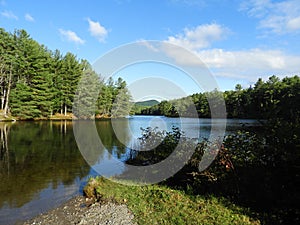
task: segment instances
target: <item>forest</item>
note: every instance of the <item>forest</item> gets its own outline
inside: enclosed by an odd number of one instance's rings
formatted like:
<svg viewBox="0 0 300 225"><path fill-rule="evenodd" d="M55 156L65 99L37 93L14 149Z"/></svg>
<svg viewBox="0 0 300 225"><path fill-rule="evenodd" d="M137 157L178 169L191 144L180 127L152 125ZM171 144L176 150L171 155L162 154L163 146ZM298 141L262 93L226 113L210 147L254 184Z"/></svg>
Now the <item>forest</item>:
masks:
<svg viewBox="0 0 300 225"><path fill-rule="evenodd" d="M188 116L189 108L194 105L200 118L210 118L210 109L214 107L214 104L218 104L218 99L222 98L225 100L227 115L228 118L245 118L258 119L281 118L299 123L299 111L300 113L299 105L294 103L300 102L300 80L299 76L287 77L280 79L276 76L272 75L267 81L263 81L260 77L253 86L245 89L239 84L236 85L235 90L225 91L223 92L215 90L211 92L201 93L194 94L184 98L168 101L163 101L156 105L140 110L139 114L150 115L154 115L177 116L181 115ZM208 105L210 101L213 105Z"/></svg>
<svg viewBox="0 0 300 225"><path fill-rule="evenodd" d="M83 59L79 59L73 54L69 52L64 55L58 50L52 51L45 46L32 39L28 33L24 30L17 30L13 33L10 33L1 28L0 31L0 91L1 101L0 105L1 113L4 118L11 115L18 119L25 119L50 118L56 114L62 114L66 116L72 113L72 106L76 92L78 83L83 76L88 77L90 81L97 83L98 87L99 97L96 102L96 114L106 117L111 116L111 112L113 107L113 103L117 96L125 101L124 107L129 106L130 96L127 89L125 81L119 78L115 81L111 78L105 81L97 74L92 69L88 61Z"/></svg>

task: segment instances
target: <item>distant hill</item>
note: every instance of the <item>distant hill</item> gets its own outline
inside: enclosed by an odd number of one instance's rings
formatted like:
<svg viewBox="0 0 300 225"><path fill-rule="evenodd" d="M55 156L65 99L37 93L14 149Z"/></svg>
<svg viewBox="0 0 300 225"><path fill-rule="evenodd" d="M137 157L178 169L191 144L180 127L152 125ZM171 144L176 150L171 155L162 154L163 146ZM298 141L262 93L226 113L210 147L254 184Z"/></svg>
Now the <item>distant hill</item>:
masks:
<svg viewBox="0 0 300 225"><path fill-rule="evenodd" d="M149 100L145 101L135 102L135 105L138 106L149 107L159 104L159 101L155 100Z"/></svg>

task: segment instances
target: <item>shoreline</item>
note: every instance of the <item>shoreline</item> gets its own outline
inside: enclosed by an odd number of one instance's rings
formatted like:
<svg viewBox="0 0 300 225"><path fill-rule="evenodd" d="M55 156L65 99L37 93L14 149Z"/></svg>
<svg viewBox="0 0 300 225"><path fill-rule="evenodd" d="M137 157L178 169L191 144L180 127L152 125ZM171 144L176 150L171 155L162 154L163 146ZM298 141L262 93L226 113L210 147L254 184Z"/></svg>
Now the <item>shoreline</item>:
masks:
<svg viewBox="0 0 300 225"><path fill-rule="evenodd" d="M93 118L87 119L82 119L78 118L71 113L66 114L68 115L60 114L56 114L52 116L48 117L34 118L24 119L16 117L0 115L0 122L11 122L13 123L19 121L65 121L90 120L103 120L118 119L122 119L125 117L120 117L118 118L112 117L105 115L97 115Z"/></svg>
<svg viewBox="0 0 300 225"><path fill-rule="evenodd" d="M56 225L81 224L108 224L117 225L121 224L130 225L137 225L133 220L134 216L125 204L118 204L112 201L100 202L93 202L93 200L87 198L82 195L77 195L58 206L45 212L38 215L30 219L25 221L17 222L16 225L35 225L39 224Z"/></svg>

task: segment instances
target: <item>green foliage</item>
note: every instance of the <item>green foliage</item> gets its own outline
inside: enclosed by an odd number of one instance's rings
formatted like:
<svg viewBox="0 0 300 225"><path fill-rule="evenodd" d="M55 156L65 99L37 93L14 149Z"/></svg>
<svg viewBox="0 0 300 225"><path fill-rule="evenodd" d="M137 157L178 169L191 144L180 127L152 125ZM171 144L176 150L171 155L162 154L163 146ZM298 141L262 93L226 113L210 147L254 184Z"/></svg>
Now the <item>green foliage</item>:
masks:
<svg viewBox="0 0 300 225"><path fill-rule="evenodd" d="M135 102L135 105L140 106L153 106L159 103L157 100L146 100L148 101Z"/></svg>
<svg viewBox="0 0 300 225"><path fill-rule="evenodd" d="M97 101L98 107L98 113L104 115L110 116L112 107L113 99L113 87L107 86L109 85L105 85L101 87L100 94Z"/></svg>
<svg viewBox="0 0 300 225"><path fill-rule="evenodd" d="M98 98L99 92L100 87L101 89L101 84L98 76L95 72L90 69L86 69L88 70L84 70L83 75L77 89L76 97L74 101L73 110L74 115L79 118L89 119L94 117L95 115L96 107L96 103Z"/></svg>
<svg viewBox="0 0 300 225"><path fill-rule="evenodd" d="M66 115L72 112L72 108L78 84L82 78L82 83L86 83L86 90L78 90L78 92L86 92L85 96L80 100L81 110L85 110L87 115L81 115L89 118L93 117L96 113L111 116L113 109L115 117L123 117L129 114L131 98L126 86L126 82L120 78L114 83L111 78L107 85L103 85L98 76L92 69L89 63L85 60L80 60L73 54L69 52L63 55L57 50L53 52L48 50L45 46L41 45L31 38L25 30L17 30L12 34L0 28L0 90L1 102L0 106L5 118L10 111L14 117L21 119L50 118L53 114L58 113ZM97 104L92 111L90 105L95 102ZM79 107L77 107L77 113L82 114L83 112L78 113ZM84 108L88 103L89 107ZM117 98L118 102L114 103ZM90 97L96 95L98 95L92 98ZM91 93L87 94L88 90Z"/></svg>
<svg viewBox="0 0 300 225"><path fill-rule="evenodd" d="M131 95L130 94L126 83L122 78L118 78L118 79L115 83L111 77L110 78L107 82L106 85L102 86L97 102L98 106L98 113L107 117L112 117L117 118L124 117L130 114L130 111L132 107Z"/></svg>
<svg viewBox="0 0 300 225"><path fill-rule="evenodd" d="M135 102L132 108L131 112L132 114L136 114L137 115L142 114L142 111L146 110L146 109L158 104L160 103L156 100L146 100L148 101Z"/></svg>
<svg viewBox="0 0 300 225"><path fill-rule="evenodd" d="M23 83L17 83L15 88L12 90L11 97L11 111L13 115L18 115L19 118L24 119L30 119L34 118L39 117L39 116L41 112L38 108L34 103L32 93L32 88L31 88L27 85Z"/></svg>
<svg viewBox="0 0 300 225"><path fill-rule="evenodd" d="M223 97L226 103L227 115L230 118L245 118L260 119L281 118L289 121L299 123L300 117L300 105L295 103L300 102L300 80L299 76L290 77L286 77L281 80L275 76L271 76L265 83L261 78L255 83L254 87L250 87L246 89L242 89L241 85L237 84L235 90L222 92L215 91L203 93L199 93L188 96L193 100L190 103L186 100L189 98L184 98L168 101L163 101L159 104L141 111L141 113L147 115L184 116L194 116L189 114L190 108L194 106L197 110L198 116L202 118L211 117L210 113L220 105L220 101Z"/></svg>
<svg viewBox="0 0 300 225"><path fill-rule="evenodd" d="M141 127L142 135L139 139L139 150L131 150L131 158L127 162L131 164L138 165L148 165L160 162L169 156L175 149L178 145L180 140L181 142L180 147L170 160L176 161L179 157L182 160L187 161L185 151L195 148L195 141L188 138L181 132L179 128L175 127L172 128L172 131L168 132L164 131L160 131L155 128L147 127L149 128L143 129Z"/></svg>

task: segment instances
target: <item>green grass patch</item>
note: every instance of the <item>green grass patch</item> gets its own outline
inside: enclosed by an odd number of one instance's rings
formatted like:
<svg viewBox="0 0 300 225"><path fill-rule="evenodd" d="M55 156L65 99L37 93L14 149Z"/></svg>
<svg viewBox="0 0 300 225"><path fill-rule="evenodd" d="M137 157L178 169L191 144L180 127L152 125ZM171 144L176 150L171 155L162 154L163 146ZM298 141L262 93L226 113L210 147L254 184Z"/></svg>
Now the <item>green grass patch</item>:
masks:
<svg viewBox="0 0 300 225"><path fill-rule="evenodd" d="M89 197L95 197L101 200L113 200L119 203L126 203L135 216L137 223L145 225L162 224L223 224L260 224L260 222L251 218L245 213L248 210L234 205L225 199L220 199L212 196L206 197L189 195L182 191L172 189L168 187L160 185L138 186L134 186L119 184L100 177L96 178L91 178L84 190L85 194Z"/></svg>

